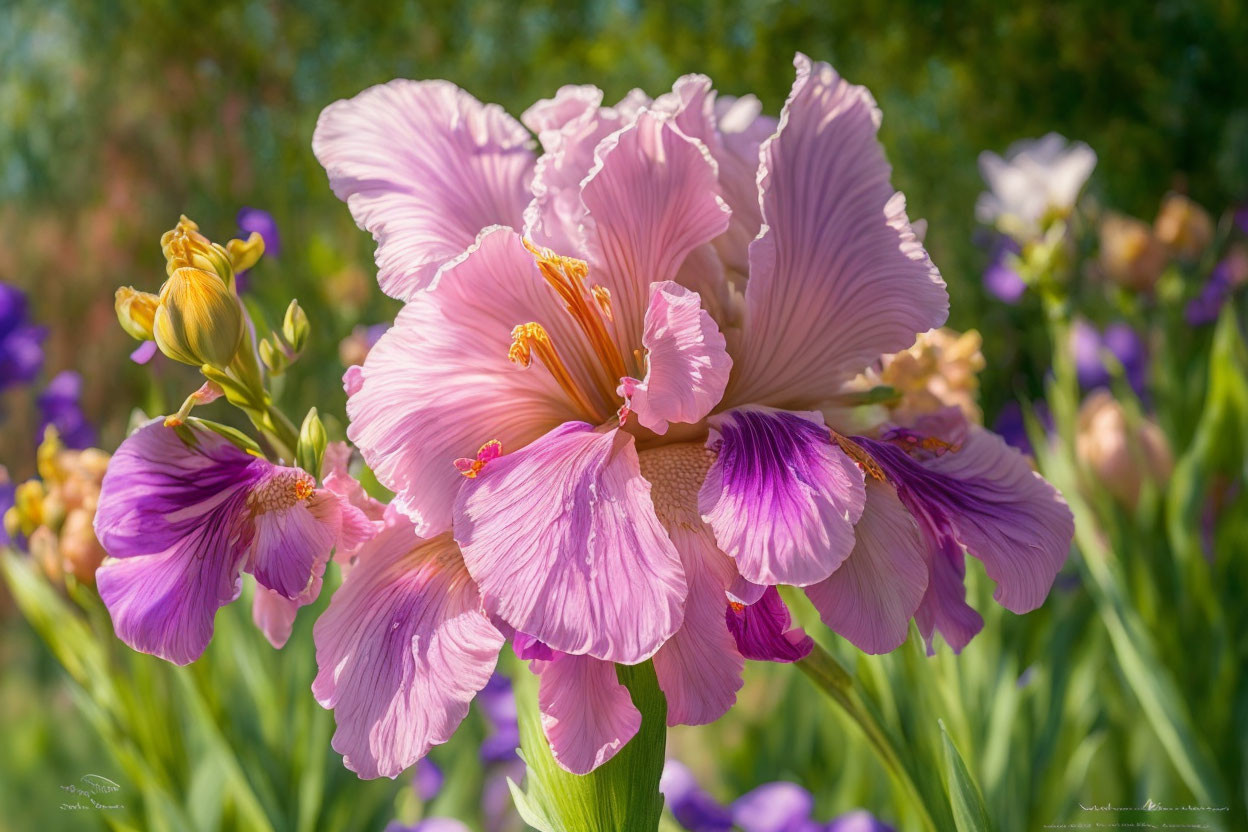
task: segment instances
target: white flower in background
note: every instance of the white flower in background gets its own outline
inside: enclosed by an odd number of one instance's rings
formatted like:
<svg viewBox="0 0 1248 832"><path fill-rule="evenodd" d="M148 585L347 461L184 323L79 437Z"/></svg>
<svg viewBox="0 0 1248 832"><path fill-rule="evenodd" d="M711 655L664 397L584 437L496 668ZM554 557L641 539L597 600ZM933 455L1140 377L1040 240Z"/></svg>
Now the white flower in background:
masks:
<svg viewBox="0 0 1248 832"><path fill-rule="evenodd" d="M1050 133L1039 139L1019 141L1010 146L1004 158L988 150L979 155L980 172L989 189L980 195L976 208L977 219L985 224L994 225L1014 237L1023 241L1040 236L1046 216L1067 214L1073 207L1080 191L1094 169L1097 159L1095 152L1083 142L1070 143L1058 133Z"/></svg>

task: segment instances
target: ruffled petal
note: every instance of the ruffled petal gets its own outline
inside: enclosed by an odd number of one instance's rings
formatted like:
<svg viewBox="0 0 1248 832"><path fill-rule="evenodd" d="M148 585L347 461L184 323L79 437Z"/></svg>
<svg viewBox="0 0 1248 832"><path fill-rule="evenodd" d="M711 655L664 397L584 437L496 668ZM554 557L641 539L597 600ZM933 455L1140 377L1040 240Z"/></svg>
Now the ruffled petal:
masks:
<svg viewBox="0 0 1248 832"><path fill-rule="evenodd" d="M899 500L893 487L869 477L866 481L866 504L862 515L855 528L856 543L849 557L829 578L805 589L824 623L865 652L875 654L889 652L905 642L910 622L923 598L928 582L925 544L915 521Z"/></svg>
<svg viewBox="0 0 1248 832"><path fill-rule="evenodd" d="M801 627L793 627L790 613L776 588L772 586L767 588L756 603L745 605L735 602L725 607L725 616L729 630L735 639L739 651L746 659L787 663L801 660L813 650L813 640Z"/></svg>
<svg viewBox="0 0 1248 832"><path fill-rule="evenodd" d="M327 171L335 195L346 201L358 225L372 233L378 243L376 257L382 291L406 301L431 283L439 267L468 248L482 229L497 223L521 227L534 160L527 131L496 105L485 105L449 82L398 79L329 105L321 114L313 138L313 151Z"/></svg>
<svg viewBox="0 0 1248 832"><path fill-rule="evenodd" d="M426 542L417 538L411 523L398 520L362 548L359 558L313 629L319 669L312 690L320 705L334 710L337 727L331 746L344 756L344 765L364 778L395 777L434 746L447 741L467 713L472 697L489 682L504 638L481 611L477 590L464 569L456 546L447 534Z"/></svg>
<svg viewBox="0 0 1248 832"><path fill-rule="evenodd" d="M299 609L315 601L319 596L323 583L323 576L328 560L324 557L313 564L311 577L306 588L295 599L288 598L262 585L256 585L252 608L253 622L275 649L281 649L289 639Z"/></svg>
<svg viewBox="0 0 1248 832"><path fill-rule="evenodd" d="M639 730L642 719L627 690L618 680L615 665L589 657L560 654L553 661L536 663L540 673L539 702L542 725L556 763L573 774L586 774L611 759Z"/></svg>
<svg viewBox="0 0 1248 832"><path fill-rule="evenodd" d="M686 75L676 81L671 92L655 100L653 107L658 111L672 114L676 124L683 133L702 142L717 162L719 184L725 201L733 212L729 226L713 243L728 268L744 276L748 269L748 244L757 236L761 223L757 178L760 144L775 130L776 119L760 115L762 106L755 96L717 98L710 79L703 75Z"/></svg>
<svg viewBox="0 0 1248 832"><path fill-rule="evenodd" d="M862 471L831 439L819 413L795 413L759 408L744 408L717 415L710 420L711 433L707 445L719 454L709 472L698 499L702 516L711 526L721 549L735 559L741 575L755 584L807 586L825 579L846 559L854 545L854 526L862 512L865 499Z"/></svg>
<svg viewBox="0 0 1248 832"><path fill-rule="evenodd" d="M643 344L647 352L645 377L641 382L631 378L622 379L620 391L641 425L660 435L666 433L670 422L695 423L702 419L721 398L733 363L725 348L725 339L708 313L701 308L698 294L671 281L652 284L650 300L646 313Z"/></svg>
<svg viewBox="0 0 1248 832"><path fill-rule="evenodd" d="M238 521L246 494L237 491L207 514L199 517L199 524L169 548L153 554L106 560L96 573L97 589L111 616L117 636L130 647L182 666L198 658L211 640L216 610L237 598L241 590L240 574L243 558L237 539Z"/></svg>
<svg viewBox="0 0 1248 832"><path fill-rule="evenodd" d="M254 531L247 567L261 585L291 600L303 593L311 579L314 564L328 559L341 527L341 515L336 495L315 492L306 499L297 499L291 494L289 505L266 511L258 505L253 509ZM305 483L311 483L311 477L298 469L275 467L274 472L254 488L252 503L276 490L292 488L301 477ZM283 495L279 494L272 497L279 500Z"/></svg>
<svg viewBox="0 0 1248 832"><path fill-rule="evenodd" d="M102 484L94 525L98 540L111 557L122 558L164 553L201 528L208 517L226 503L237 508L237 497L274 467L264 460L251 456L214 432L194 431L192 444L185 443L177 431L158 418L145 424L125 439L110 460Z"/></svg>
<svg viewBox="0 0 1248 832"><path fill-rule="evenodd" d="M1074 532L1073 517L1061 495L1031 468L1026 459L997 436L977 426L971 426L960 448L920 462L895 445L867 438L858 440L882 468L908 509L917 517L929 541L951 536L984 564L988 576L997 583L993 599L1012 611L1023 614L1041 605L1066 558ZM928 593L935 592L938 574L933 568Z"/></svg>
<svg viewBox="0 0 1248 832"><path fill-rule="evenodd" d="M848 84L828 65L797 55L797 77L775 135L763 144L759 178L765 231L750 245L745 326L727 401L792 406L817 402L835 393L839 386L877 357L910 347L919 333L940 325L947 316L948 299L944 284L907 220L903 199L888 183L891 171L876 136L881 115L867 89Z"/></svg>
<svg viewBox="0 0 1248 832"><path fill-rule="evenodd" d="M581 199L588 212L586 243L591 279L609 289L619 344L627 356L640 344L651 282L673 280L689 252L722 233L727 227L731 212L719 195L715 162L703 144L685 136L669 121L651 112L642 112L636 122L604 139L595 152L596 163L581 188Z"/></svg>
<svg viewBox="0 0 1248 832"><path fill-rule="evenodd" d="M966 602L965 577L965 559L962 546L948 534L929 536L926 552L926 562L929 573L928 587L914 618L927 644L929 654L934 652L933 644L934 634L938 631L956 654L960 652L983 627L983 620L979 613Z"/></svg>
<svg viewBox="0 0 1248 832"><path fill-rule="evenodd" d="M650 500L650 486L641 476L632 437L619 430L597 431L586 423L570 421L525 447L490 462L475 479L466 479L455 508L454 531L469 571L480 586L486 610L559 651L630 664L646 660L679 628L687 589L679 557L659 522Z"/></svg>
<svg viewBox="0 0 1248 832"><path fill-rule="evenodd" d="M381 482L396 493L395 505L415 521L418 533L426 536L449 529L452 503L464 478L452 464L458 458L473 458L485 443L497 439L507 452L524 446L577 413L547 369L536 364L524 370L508 361L513 326L534 320L546 327L568 366L589 366L590 359L576 350L585 341L538 271L533 257L513 230L498 228L484 234L466 256L444 269L435 285L406 305L396 321L371 350L361 370L360 387L348 398L349 435Z"/></svg>
<svg viewBox="0 0 1248 832"><path fill-rule="evenodd" d="M717 548L708 528L673 527L671 533L673 542L681 554L689 589L683 625L656 653L653 660L659 684L667 699L667 725L699 725L713 722L729 710L743 684L744 661L726 624L724 609L727 601L725 591L737 573L732 561Z"/></svg>

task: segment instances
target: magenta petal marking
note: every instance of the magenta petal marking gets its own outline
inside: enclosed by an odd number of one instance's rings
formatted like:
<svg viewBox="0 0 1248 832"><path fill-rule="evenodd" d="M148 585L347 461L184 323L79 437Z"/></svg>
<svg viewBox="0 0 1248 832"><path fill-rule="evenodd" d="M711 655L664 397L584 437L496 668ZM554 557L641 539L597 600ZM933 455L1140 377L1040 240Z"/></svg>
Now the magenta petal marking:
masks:
<svg viewBox="0 0 1248 832"><path fill-rule="evenodd" d="M741 654L747 659L787 663L797 661L808 655L813 648L814 642L800 627L791 627L791 618L787 607L775 587L768 587L757 603L747 606L734 603L726 606L725 613L726 622Z"/></svg>
<svg viewBox="0 0 1248 832"><path fill-rule="evenodd" d="M993 598L1012 612L1024 613L1041 606L1068 553L1074 529L1072 514L1058 491L1032 470L1024 457L993 433L973 426L960 450L922 461L915 460L893 444L855 437L878 463L929 539L945 547L944 538L952 538L983 562L988 576L998 583ZM929 594L934 590L936 574L934 569Z"/></svg>
<svg viewBox="0 0 1248 832"><path fill-rule="evenodd" d="M846 559L854 545L853 527L861 514L865 500L862 470L833 442L818 412L794 413L763 408L744 408L711 417L709 447L719 452L699 494L699 511L715 532L720 548L736 560L741 575L750 582L763 585L785 584L803 586L825 579Z"/></svg>

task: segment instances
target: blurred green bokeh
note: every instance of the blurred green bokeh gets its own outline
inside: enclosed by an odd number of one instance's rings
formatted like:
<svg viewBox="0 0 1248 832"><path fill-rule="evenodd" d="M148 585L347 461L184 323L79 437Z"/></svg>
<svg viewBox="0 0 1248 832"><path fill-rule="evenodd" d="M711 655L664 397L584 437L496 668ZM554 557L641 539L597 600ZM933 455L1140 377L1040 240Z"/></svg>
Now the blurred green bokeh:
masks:
<svg viewBox="0 0 1248 832"><path fill-rule="evenodd" d="M1044 333L983 293L979 277L988 255L975 243L974 201L982 186L975 164L978 152L1051 131L1090 143L1101 158L1090 192L1103 203L1150 220L1164 191L1178 188L1215 211L1248 198L1248 4L1231 0L1106 3L1094 0L803 2L443 2L177 2L173 0L10 0L0 6L0 278L30 291L35 317L51 327L46 374L73 367L86 376L85 408L101 429L103 447L116 447L134 405L166 413L199 383L193 371L157 358L155 381L125 358L134 345L116 325L111 300L119 284L153 291L164 277L158 237L185 212L216 240L235 233L234 214L245 204L273 212L283 235L283 252L252 271L250 299L256 316L278 321L290 296L298 297L314 323L309 353L284 380L292 413L317 404L333 436L342 436L339 342L356 324L389 321L396 307L375 288L371 241L332 194L309 146L317 115L326 104L397 76L448 79L516 114L565 84L596 83L613 102L635 86L657 96L682 73L705 72L722 93L757 93L768 112L777 113L791 84L794 51L831 62L847 79L870 87L885 114L882 137L913 216L929 219L928 247L950 286L953 328L981 330L987 362L981 396L988 422L1006 400L1040 394L1045 365L1030 358ZM0 596L0 830L91 828L100 818L70 819L57 810L59 786L100 765L105 753L68 698L58 667L6 597ZM886 805L888 794L874 762L858 769L835 739L844 729L806 689L797 696L771 667L755 669L747 692L755 714L786 710L820 726L816 733L789 724L779 736L745 716L711 732L677 731L672 748L735 747L718 771L700 770L727 797L766 779L836 771L836 790L817 795L821 811L842 808L841 794ZM34 472L33 391L4 395L0 458L17 480ZM1000 616L1003 639L1047 655L1016 622ZM1152 746L1122 750L1141 771ZM970 685L1000 681L992 668L977 667ZM1079 648L1105 662L1104 639ZM968 656L990 656L987 631ZM1082 607L1060 633L1088 622ZM1095 683L1080 676L1069 684L1087 694ZM926 672L953 675L946 663ZM794 770L776 767L790 753Z"/></svg>

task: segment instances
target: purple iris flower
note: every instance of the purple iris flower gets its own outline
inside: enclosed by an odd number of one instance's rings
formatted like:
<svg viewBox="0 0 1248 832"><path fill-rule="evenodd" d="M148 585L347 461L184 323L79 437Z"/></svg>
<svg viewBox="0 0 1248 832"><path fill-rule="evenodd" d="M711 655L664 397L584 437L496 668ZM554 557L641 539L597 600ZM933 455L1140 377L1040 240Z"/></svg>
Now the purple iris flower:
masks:
<svg viewBox="0 0 1248 832"><path fill-rule="evenodd" d="M0 283L0 391L14 385L29 383L36 377L43 364L43 353L42 346L47 334L46 328L34 325L28 321L28 302L25 293L16 287L6 283Z"/></svg>
<svg viewBox="0 0 1248 832"><path fill-rule="evenodd" d="M264 241L266 256L275 258L281 255L281 239L277 224L272 214L262 209L250 207L242 207L237 216L237 223L244 236L259 232Z"/></svg>
<svg viewBox="0 0 1248 832"><path fill-rule="evenodd" d="M690 832L727 832L736 828L746 832L895 832L864 809L842 815L826 824L813 819L814 800L809 791L794 783L780 781L764 784L742 796L727 807L719 803L697 783L691 772L677 760L667 760L659 786L668 807L679 824Z"/></svg>
<svg viewBox="0 0 1248 832"><path fill-rule="evenodd" d="M1190 326L1203 326L1216 322L1223 306L1229 298L1234 287L1230 265L1226 259L1216 265L1198 295L1189 302L1185 309L1185 319Z"/></svg>
<svg viewBox="0 0 1248 832"><path fill-rule="evenodd" d="M346 553L376 531L366 515L343 496L327 488L317 488L313 476L297 468L282 467L240 449L214 432L169 428L158 417L131 434L112 456L102 483L94 526L97 538L111 557L96 573L97 587L120 639L134 649L183 665L197 659L210 642L217 609L239 598L242 572L252 573L258 584L253 612L256 622L276 647L285 642L297 609L317 598L326 564L335 546Z"/></svg>
<svg viewBox="0 0 1248 832"><path fill-rule="evenodd" d="M252 233L259 233L264 242L264 256L275 258L281 254L281 238L276 221L270 213L262 209L244 206L239 212L236 221L244 239ZM246 292L249 282L248 269L235 274L235 290L240 294Z"/></svg>
<svg viewBox="0 0 1248 832"><path fill-rule="evenodd" d="M519 745L519 733L516 704L510 681L501 674L495 673L485 687L478 695L477 699L491 729L479 749L483 763L503 763L517 759L516 751Z"/></svg>
<svg viewBox="0 0 1248 832"><path fill-rule="evenodd" d="M993 432L998 434L1011 446L1028 455L1034 455L1034 449L1028 435L1021 405L1012 399L1003 405L993 425ZM1046 402L1040 401L1034 404L1035 415L1048 433L1053 428L1052 417Z"/></svg>
<svg viewBox="0 0 1248 832"><path fill-rule="evenodd" d="M428 803L440 792L444 782L444 775L440 768L428 757L423 757L418 761L412 779L413 787L422 802Z"/></svg>
<svg viewBox="0 0 1248 832"><path fill-rule="evenodd" d="M1011 257L1019 253L1019 248L1016 242L1007 237L1000 236L994 245L991 261L983 274L983 285L988 292L1006 304L1013 305L1018 303L1027 287L1023 279L1010 264Z"/></svg>
<svg viewBox="0 0 1248 832"><path fill-rule="evenodd" d="M80 405L83 383L81 375L75 371L66 370L57 374L37 397L37 403L40 413L39 434L41 438L48 426L55 427L64 445L69 448L80 449L91 447L96 441L95 430L87 419Z"/></svg>
<svg viewBox="0 0 1248 832"><path fill-rule="evenodd" d="M1146 347L1140 336L1126 323L1116 322L1109 325L1102 331L1098 331L1094 325L1079 319L1072 326L1070 338L1076 371L1080 385L1086 390L1109 386L1112 376L1102 357L1104 351L1109 351L1122 365L1125 377L1136 393L1141 395L1145 392L1149 365Z"/></svg>

